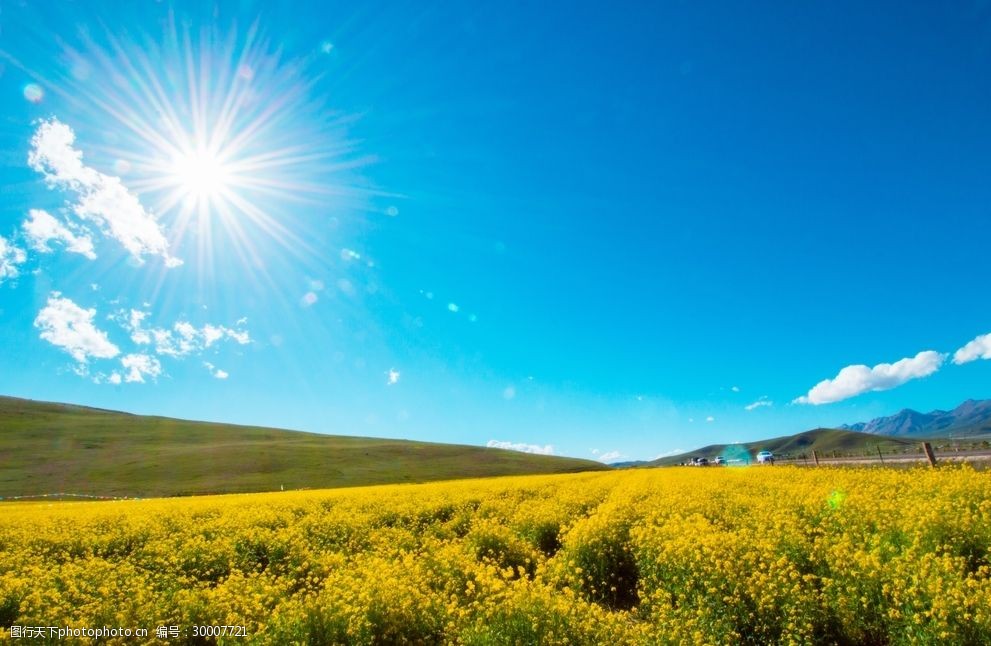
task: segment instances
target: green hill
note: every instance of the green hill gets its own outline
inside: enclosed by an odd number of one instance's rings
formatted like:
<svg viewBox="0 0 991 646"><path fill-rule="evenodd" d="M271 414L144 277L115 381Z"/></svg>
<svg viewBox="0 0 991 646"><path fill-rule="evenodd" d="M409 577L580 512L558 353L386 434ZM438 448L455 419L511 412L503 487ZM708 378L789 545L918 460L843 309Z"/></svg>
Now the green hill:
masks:
<svg viewBox="0 0 991 646"><path fill-rule="evenodd" d="M608 468L596 462L481 447L331 435L144 416L64 404L0 397L0 497L65 493L89 495L143 497L350 486L492 476L587 471Z"/></svg>
<svg viewBox="0 0 991 646"><path fill-rule="evenodd" d="M777 456L796 457L806 453L810 458L812 449L823 457L831 455L854 456L865 455L880 449L882 453L897 453L914 450L921 442L919 438L906 439L838 429L824 429L820 428L792 435L739 444L716 444L681 454L643 463L641 466L660 466L675 465L695 457L705 457L711 460L720 455L732 459L753 459L757 451L768 450Z"/></svg>

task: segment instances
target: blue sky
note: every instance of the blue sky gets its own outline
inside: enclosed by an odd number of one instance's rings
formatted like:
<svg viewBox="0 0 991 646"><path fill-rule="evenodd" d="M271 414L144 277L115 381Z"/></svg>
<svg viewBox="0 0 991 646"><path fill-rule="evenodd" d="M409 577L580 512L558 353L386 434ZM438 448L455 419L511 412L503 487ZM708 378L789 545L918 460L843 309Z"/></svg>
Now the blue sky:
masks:
<svg viewBox="0 0 991 646"><path fill-rule="evenodd" d="M599 3L219 3L208 11L190 3L5 3L0 33L0 393L140 412L327 432L474 444L505 443L587 458L647 458L716 441L745 441L890 414L904 407L928 410L991 394L991 310L987 248L991 223L991 9L987 5L658 3L603 6Z"/></svg>

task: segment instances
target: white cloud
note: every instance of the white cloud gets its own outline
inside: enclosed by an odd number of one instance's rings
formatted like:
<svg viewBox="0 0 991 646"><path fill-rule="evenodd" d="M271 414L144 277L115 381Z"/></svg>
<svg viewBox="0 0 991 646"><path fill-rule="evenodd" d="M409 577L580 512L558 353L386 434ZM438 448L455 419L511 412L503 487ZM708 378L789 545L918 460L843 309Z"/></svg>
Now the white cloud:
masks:
<svg viewBox="0 0 991 646"><path fill-rule="evenodd" d="M752 411L758 408L763 407L768 407L773 406L773 401L771 401L765 396L761 396L759 399L749 404L744 407L746 411Z"/></svg>
<svg viewBox="0 0 991 646"><path fill-rule="evenodd" d="M214 378L221 380L225 380L229 377L229 373L221 369L217 368L212 363L208 362L203 362L203 364Z"/></svg>
<svg viewBox="0 0 991 646"><path fill-rule="evenodd" d="M132 341L139 344L147 344L151 342L151 336L148 331L141 328L141 323L146 317L148 313L132 309L129 314L124 326L131 334Z"/></svg>
<svg viewBox="0 0 991 646"><path fill-rule="evenodd" d="M682 449L674 449L661 453L652 458L652 460L656 460L667 457L680 454L687 452Z"/></svg>
<svg viewBox="0 0 991 646"><path fill-rule="evenodd" d="M598 456L598 460L604 463L607 463L615 461L625 456L618 451L608 451Z"/></svg>
<svg viewBox="0 0 991 646"><path fill-rule="evenodd" d="M25 220L22 225L25 234L33 249L42 253L49 253L53 251L48 242L55 241L65 243L67 251L80 254L92 260L96 258L92 240L88 235L75 233L67 226L46 211L32 208L29 212L29 219Z"/></svg>
<svg viewBox="0 0 991 646"><path fill-rule="evenodd" d="M495 448L511 450L527 453L546 455L554 455L554 450L552 445L546 445L542 446L538 445L522 443L516 443L505 441L489 440L486 446L490 448Z"/></svg>
<svg viewBox="0 0 991 646"><path fill-rule="evenodd" d="M131 383L145 383L145 375L153 379L161 375L162 369L161 364L158 359L146 354L129 354L121 358L121 363L125 370L124 381Z"/></svg>
<svg viewBox="0 0 991 646"><path fill-rule="evenodd" d="M715 420L716 419L712 416L709 416L704 420L708 423L714 422Z"/></svg>
<svg viewBox="0 0 991 646"><path fill-rule="evenodd" d="M116 318L120 325L130 333L132 341L140 345L153 345L156 354L179 358L200 352L223 340L230 340L240 345L250 344L250 336L247 330L232 328L220 325L206 324L199 329L186 321L179 321L170 328L145 328L143 324L148 315L147 312L132 309L128 312L119 312ZM242 324L246 319L240 319L238 325Z"/></svg>
<svg viewBox="0 0 991 646"><path fill-rule="evenodd" d="M0 236L0 285L4 280L17 278L19 274L18 266L26 261L26 253L2 236Z"/></svg>
<svg viewBox="0 0 991 646"><path fill-rule="evenodd" d="M108 375L102 372L98 373L92 377L92 382L99 385L107 383L115 385L120 385L123 380L121 375L118 371L114 371ZM88 371L85 365L79 364L73 371L78 375L84 377L88 376Z"/></svg>
<svg viewBox="0 0 991 646"><path fill-rule="evenodd" d="M512 384L503 389L502 395L505 400L511 400L515 398L516 394L516 389Z"/></svg>
<svg viewBox="0 0 991 646"><path fill-rule="evenodd" d="M390 369L387 373L387 385L395 385L399 381L401 374L398 370Z"/></svg>
<svg viewBox="0 0 991 646"><path fill-rule="evenodd" d="M215 342L224 338L227 333L225 328L218 326L214 326L210 324L206 324L202 330L203 342L205 347L209 347Z"/></svg>
<svg viewBox="0 0 991 646"><path fill-rule="evenodd" d="M181 339L181 343L191 344L195 341L197 334L197 329L187 322L183 321L176 322L173 328Z"/></svg>
<svg viewBox="0 0 991 646"><path fill-rule="evenodd" d="M737 386L735 385L731 387L731 391L735 393L739 393L740 392L740 388Z"/></svg>
<svg viewBox="0 0 991 646"><path fill-rule="evenodd" d="M318 296L315 292L311 291L304 294L300 301L300 302L303 307L310 307L318 301Z"/></svg>
<svg viewBox="0 0 991 646"><path fill-rule="evenodd" d="M122 327L130 333L131 340L138 345L151 346L155 354L180 359L189 355L198 354L217 343L227 339L242 345L250 343L250 336L247 330L232 328L220 325L206 324L199 328L186 321L179 321L169 328L145 327L145 322L149 315L147 311L132 309L128 311L120 311L113 317ZM130 382L144 382L144 377L149 376L153 378L159 376L162 370L160 361L149 353L127 355L124 366L127 370L124 380ZM203 364L214 378L223 380L229 377L228 372L204 361ZM236 325L240 326L246 324L247 318L240 318Z"/></svg>
<svg viewBox="0 0 991 646"><path fill-rule="evenodd" d="M91 358L113 358L119 354L119 350L108 338L105 332L97 329L92 323L96 313L95 309L83 309L67 298L62 298L60 292L53 292L49 297L46 305L39 313L34 322L35 327L41 329L40 337L48 342L65 350L79 363L84 364Z"/></svg>
<svg viewBox="0 0 991 646"><path fill-rule="evenodd" d="M231 340L240 344L250 343L250 336L246 330L208 324L198 328L185 321L180 321L171 328L146 328L144 324L149 315L145 310L119 311L110 317L130 333L131 341L138 346L150 346L152 351L147 350L128 353L119 360L123 370L109 374L97 373L93 378L94 383L145 383L149 378L153 380L163 374L162 364L156 354L180 358L202 351L223 340ZM79 362L73 370L80 376L89 377L88 360L92 358L109 359L121 354L119 348L108 340L106 333L95 328L93 323L96 313L95 309L85 310L53 291L46 307L39 314L34 325L42 330L40 337L66 350ZM228 379L229 373L208 362L203 363L215 379Z"/></svg>
<svg viewBox="0 0 991 646"><path fill-rule="evenodd" d="M250 336L248 331L221 327L225 337L230 339L241 345L246 345L250 343ZM208 348L209 344L207 344Z"/></svg>
<svg viewBox="0 0 991 646"><path fill-rule="evenodd" d="M40 123L31 141L28 163L31 168L44 175L49 185L75 193L78 200L71 208L72 212L82 220L96 225L104 235L114 238L137 260L143 262L145 255L159 255L168 267L179 266L182 261L170 255L168 242L154 215L145 210L136 196L126 188L118 177L106 175L84 164L81 151L74 147L75 135L71 127L53 118Z"/></svg>
<svg viewBox="0 0 991 646"><path fill-rule="evenodd" d="M821 381L809 391L807 395L796 398L793 403L818 405L837 402L871 391L882 391L894 388L911 380L928 376L939 370L946 358L945 354L932 351L924 351L911 358L904 358L894 363L882 363L871 368L865 365L852 365L842 368L835 378Z"/></svg>
<svg viewBox="0 0 991 646"><path fill-rule="evenodd" d="M953 356L953 363L958 365L970 362L979 359L991 359L991 333L977 336L977 337L955 352Z"/></svg>

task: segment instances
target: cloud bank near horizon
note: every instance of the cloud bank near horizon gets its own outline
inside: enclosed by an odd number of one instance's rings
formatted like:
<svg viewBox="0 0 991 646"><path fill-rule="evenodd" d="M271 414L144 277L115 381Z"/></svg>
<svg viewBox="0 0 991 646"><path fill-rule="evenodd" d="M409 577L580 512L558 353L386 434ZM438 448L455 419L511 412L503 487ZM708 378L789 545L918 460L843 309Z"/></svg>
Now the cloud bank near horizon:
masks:
<svg viewBox="0 0 991 646"><path fill-rule="evenodd" d="M495 440L488 440L486 446L489 448L496 448L517 451L527 453L545 455L554 455L554 449L552 445L541 445Z"/></svg>

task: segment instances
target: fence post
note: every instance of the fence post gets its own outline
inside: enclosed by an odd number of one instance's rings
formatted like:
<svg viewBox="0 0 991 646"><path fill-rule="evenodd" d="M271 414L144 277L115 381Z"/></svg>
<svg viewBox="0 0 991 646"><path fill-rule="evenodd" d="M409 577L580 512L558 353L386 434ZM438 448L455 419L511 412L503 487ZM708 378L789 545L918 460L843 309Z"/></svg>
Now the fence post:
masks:
<svg viewBox="0 0 991 646"><path fill-rule="evenodd" d="M881 463L883 464L884 462L883 457L880 450L879 445L876 445L876 447L877 453Z"/></svg>
<svg viewBox="0 0 991 646"><path fill-rule="evenodd" d="M812 450L812 454L816 467L820 466L819 462L819 458L817 454L816 450Z"/></svg>
<svg viewBox="0 0 991 646"><path fill-rule="evenodd" d="M928 442L923 442L922 447L927 459L930 466L934 468L936 465L936 459L933 452L931 444Z"/></svg>

